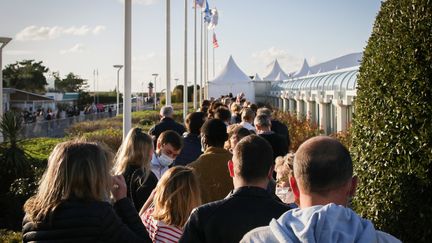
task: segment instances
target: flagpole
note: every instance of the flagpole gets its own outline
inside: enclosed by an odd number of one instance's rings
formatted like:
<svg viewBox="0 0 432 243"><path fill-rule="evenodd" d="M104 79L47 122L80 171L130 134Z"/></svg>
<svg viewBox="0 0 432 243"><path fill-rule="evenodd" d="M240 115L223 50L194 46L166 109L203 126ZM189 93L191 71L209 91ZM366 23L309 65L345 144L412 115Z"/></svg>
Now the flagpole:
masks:
<svg viewBox="0 0 432 243"><path fill-rule="evenodd" d="M94 97L93 102L95 106L96 104L96 71L94 68L93 73L94 88Z"/></svg>
<svg viewBox="0 0 432 243"><path fill-rule="evenodd" d="M205 24L204 27L204 61L204 72L203 77L204 81L205 91L204 98L207 99L208 99L208 95L207 78L206 74L207 72L207 28Z"/></svg>
<svg viewBox="0 0 432 243"><path fill-rule="evenodd" d="M200 88L199 92L200 96L200 104L202 104L203 96L203 13L201 9L201 15L200 22L201 27L200 32Z"/></svg>
<svg viewBox="0 0 432 243"><path fill-rule="evenodd" d="M170 61L171 57L170 40L170 0L167 0L166 3L166 105L171 105L171 101L170 82L171 78L170 67L171 62Z"/></svg>
<svg viewBox="0 0 432 243"><path fill-rule="evenodd" d="M184 8L185 14L184 19L185 17L184 30L184 78L183 97L183 121L187 120L186 119L188 107L188 96L187 77L187 19L188 21L187 14L187 5L188 0L184 0Z"/></svg>
<svg viewBox="0 0 432 243"><path fill-rule="evenodd" d="M194 78L193 97L193 110L196 111L197 109L197 7L196 0L194 0L194 43Z"/></svg>
<svg viewBox="0 0 432 243"><path fill-rule="evenodd" d="M97 100L98 105L99 103L99 93L98 95L99 91L99 87L98 89L99 81L99 75L98 70L97 68L96 75L96 86L97 88L96 92L97 96L96 94Z"/></svg>
<svg viewBox="0 0 432 243"><path fill-rule="evenodd" d="M207 88L207 99L209 99L209 85L208 81L209 77L209 69L208 46L208 29L206 26L205 31L205 35L206 43L205 41L206 55L206 67L205 80Z"/></svg>
<svg viewBox="0 0 432 243"><path fill-rule="evenodd" d="M124 86L123 109L123 141L126 137L126 136L131 128L131 65L132 57L131 59L132 50L131 52L132 40L132 0L125 0L125 19L124 42Z"/></svg>
<svg viewBox="0 0 432 243"><path fill-rule="evenodd" d="M213 79L215 76L215 47L213 43ZM213 29L213 31L213 37L215 34Z"/></svg>

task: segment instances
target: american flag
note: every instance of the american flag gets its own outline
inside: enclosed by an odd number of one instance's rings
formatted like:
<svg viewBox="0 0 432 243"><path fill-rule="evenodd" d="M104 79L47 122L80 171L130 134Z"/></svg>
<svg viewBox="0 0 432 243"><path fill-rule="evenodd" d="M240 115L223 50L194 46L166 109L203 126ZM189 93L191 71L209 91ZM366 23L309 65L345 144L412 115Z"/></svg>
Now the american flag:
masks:
<svg viewBox="0 0 432 243"><path fill-rule="evenodd" d="M214 32L213 34L213 48L218 48L219 47L218 42L216 38L216 34Z"/></svg>

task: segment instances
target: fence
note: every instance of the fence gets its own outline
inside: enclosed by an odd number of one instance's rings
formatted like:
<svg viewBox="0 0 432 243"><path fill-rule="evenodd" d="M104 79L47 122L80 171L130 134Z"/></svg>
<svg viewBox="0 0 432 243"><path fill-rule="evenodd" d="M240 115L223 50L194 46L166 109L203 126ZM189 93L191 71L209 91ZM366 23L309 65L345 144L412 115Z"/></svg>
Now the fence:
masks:
<svg viewBox="0 0 432 243"><path fill-rule="evenodd" d="M24 124L22 129L21 134L23 138L48 137L65 137L65 130L73 124L79 122L97 120L104 118L107 118L111 116L115 116L115 112L110 113L106 112L102 112L100 113L88 114L64 118L62 119L49 120L36 122L34 123Z"/></svg>

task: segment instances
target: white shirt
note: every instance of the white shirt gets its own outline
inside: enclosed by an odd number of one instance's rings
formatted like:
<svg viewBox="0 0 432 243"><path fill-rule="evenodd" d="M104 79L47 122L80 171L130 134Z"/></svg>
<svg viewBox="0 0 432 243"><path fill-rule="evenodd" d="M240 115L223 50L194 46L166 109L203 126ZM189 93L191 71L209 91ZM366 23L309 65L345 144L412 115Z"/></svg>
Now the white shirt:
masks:
<svg viewBox="0 0 432 243"><path fill-rule="evenodd" d="M249 130L256 131L254 126L247 122L243 121L239 124L241 125L245 128Z"/></svg>

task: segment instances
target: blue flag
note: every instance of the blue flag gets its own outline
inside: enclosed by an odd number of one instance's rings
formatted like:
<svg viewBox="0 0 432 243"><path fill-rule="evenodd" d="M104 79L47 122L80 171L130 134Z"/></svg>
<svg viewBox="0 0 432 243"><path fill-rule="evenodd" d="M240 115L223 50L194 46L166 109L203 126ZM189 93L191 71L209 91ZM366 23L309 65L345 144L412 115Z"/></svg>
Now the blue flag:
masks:
<svg viewBox="0 0 432 243"><path fill-rule="evenodd" d="M206 7L204 11L205 15L204 16L204 22L206 23L210 23L211 21L211 12L209 6L208 1L206 0Z"/></svg>

